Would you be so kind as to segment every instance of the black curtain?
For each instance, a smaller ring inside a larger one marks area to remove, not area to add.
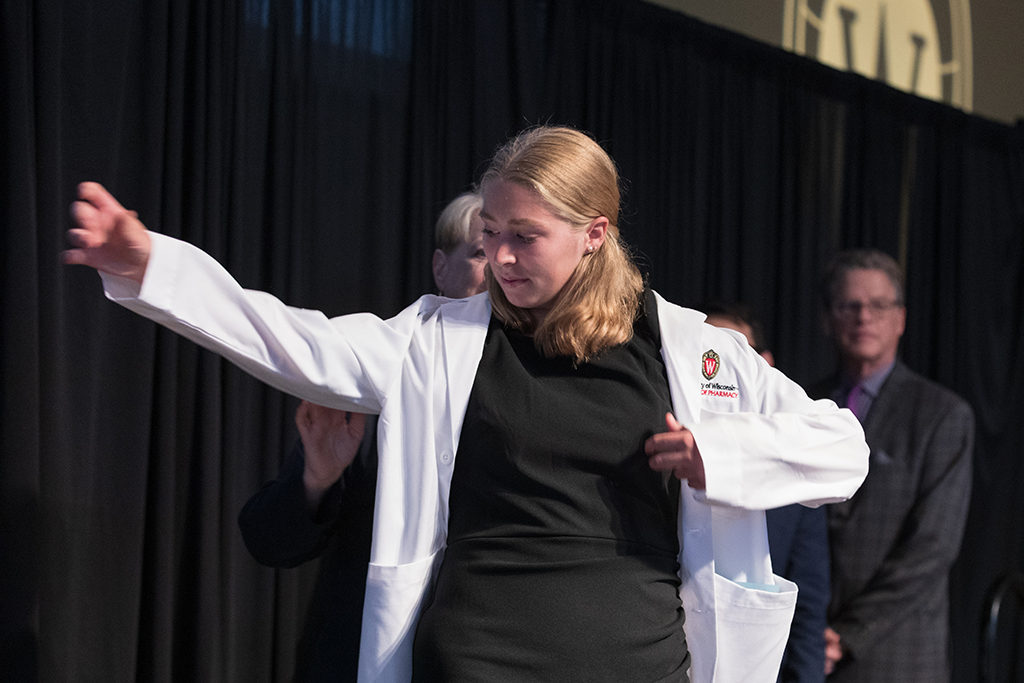
[[[0,676],[6,680],[75,681],[288,680],[314,568],[277,573],[257,566],[243,547],[234,519],[244,501],[273,474],[295,437],[292,416],[296,402],[254,381],[215,357],[102,301],[94,274],[59,264],[76,182],[90,178],[104,183],[152,228],[196,243],[223,261],[246,286],[267,289],[292,303],[338,313],[367,309],[391,315],[407,302],[409,272],[400,267],[411,234],[402,202],[407,173],[412,7],[410,2],[108,2],[4,2],[0,24],[2,124],[3,310],[2,523]]]
[[[978,418],[975,492],[964,549],[953,576],[955,681],[974,681],[985,589],[1002,573],[1024,569],[1021,444],[1024,404],[1024,132],[904,94],[858,76],[842,73],[635,0],[334,0],[179,2],[9,0],[0,5],[0,219],[2,226],[0,488],[0,668],[10,680],[289,680],[314,567],[278,572],[257,567],[242,547],[234,516],[260,482],[273,476],[292,441],[294,400],[259,384],[224,362],[103,300],[95,273],[58,263],[77,181],[100,180],[152,228],[196,243],[220,259],[243,284],[334,315],[361,309],[388,316],[429,288],[433,221],[447,200],[477,179],[494,147],[520,128],[540,122],[569,123],[593,132],[615,158],[625,181],[623,231],[653,285],[671,300],[691,304],[712,296],[746,300],[763,316],[780,367],[800,382],[830,373],[834,360],[819,330],[817,298],[821,267],[839,248],[875,245],[896,255],[908,268],[908,326],[901,353],[910,366],[958,391],[973,404]]]

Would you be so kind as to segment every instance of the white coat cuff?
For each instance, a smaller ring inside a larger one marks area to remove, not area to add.
[[[141,285],[132,279],[100,272],[105,294],[108,299],[116,302],[121,301],[138,300],[146,303],[159,310],[168,310],[172,301],[179,263],[179,254],[177,241],[159,233],[150,232],[151,246],[147,268]]]

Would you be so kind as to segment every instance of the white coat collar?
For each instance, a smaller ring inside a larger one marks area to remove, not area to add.
[[[700,348],[702,342],[701,325],[706,318],[703,313],[671,304],[654,291],[658,308],[658,317],[663,348],[673,349],[672,355],[661,352],[666,368],[675,417],[685,427],[699,423],[701,408],[700,401],[701,365],[696,359],[700,359],[702,352]]]

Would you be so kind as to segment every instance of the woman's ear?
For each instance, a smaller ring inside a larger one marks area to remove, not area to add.
[[[602,215],[592,220],[586,231],[585,251],[589,253],[598,250],[605,240],[609,224],[608,219]]]

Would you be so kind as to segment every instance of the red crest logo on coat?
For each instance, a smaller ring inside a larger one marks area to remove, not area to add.
[[[716,376],[720,367],[720,358],[718,354],[710,349],[703,354],[702,363],[702,372],[705,379],[710,380]]]

